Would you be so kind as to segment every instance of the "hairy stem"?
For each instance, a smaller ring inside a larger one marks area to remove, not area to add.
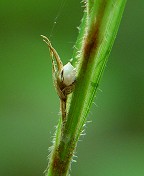
[[[69,101],[67,108],[67,120],[64,127],[62,136],[60,129],[62,125],[61,119],[56,133],[56,139],[49,163],[49,167],[48,169],[47,176],[67,176],[69,173],[70,163],[76,147],[77,143],[88,113],[97,88],[104,69],[115,38],[118,30],[119,25],[125,5],[126,0],[88,0],[86,14],[84,17],[83,23],[81,31],[79,35],[82,36],[82,34],[84,38],[78,37],[77,48],[81,50],[78,56],[79,60],[77,67],[77,77],[75,89]]]

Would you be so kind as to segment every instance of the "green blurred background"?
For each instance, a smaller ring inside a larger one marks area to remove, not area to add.
[[[66,0],[65,6],[61,8],[61,4],[64,0],[55,0],[51,1],[45,0],[15,0],[11,1],[5,0],[1,0],[0,3],[0,176],[42,176],[47,164],[48,147],[51,146],[52,137],[55,130],[54,126],[58,123],[59,101],[54,89],[51,76],[51,62],[48,50],[46,46],[42,41],[40,34],[49,36],[53,27],[55,17],[58,16],[57,22],[52,33],[51,41],[65,63],[71,58],[74,44],[78,33],[76,27],[79,26],[82,16],[83,8],[80,8],[83,4],[76,0]],[[127,4],[120,28],[102,80],[95,100],[88,118],[93,123],[88,123],[86,127],[86,136],[81,138],[82,142],[79,142],[76,154],[78,156],[77,163],[72,163],[72,168],[71,175],[76,176],[144,176],[144,65],[144,48],[144,22],[143,18],[144,14],[144,1],[140,0],[135,1],[131,0]],[[60,14],[58,13],[60,7]]]

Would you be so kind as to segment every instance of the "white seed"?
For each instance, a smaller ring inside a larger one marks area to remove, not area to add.
[[[67,63],[67,64],[63,66],[63,76],[62,74],[63,79],[63,83],[67,86],[71,85],[75,80],[76,78],[76,69],[72,66],[70,62]]]

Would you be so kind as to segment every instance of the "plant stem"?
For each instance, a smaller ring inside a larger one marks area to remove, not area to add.
[[[84,25],[81,25],[82,29],[79,35],[82,36],[83,34],[83,39],[80,37],[77,38],[81,41],[78,41],[77,45],[80,50],[79,58],[79,62],[77,66],[77,75],[76,86],[74,91],[69,101],[67,112],[67,119],[62,135],[61,130],[62,123],[60,119],[56,134],[56,139],[52,153],[50,158],[48,171],[46,176],[67,176],[69,172],[70,164],[80,135],[92,102],[105,66],[110,52],[116,36],[125,5],[126,0],[88,0],[87,9],[86,14],[87,16],[84,21]],[[83,41],[81,44],[82,39]]]

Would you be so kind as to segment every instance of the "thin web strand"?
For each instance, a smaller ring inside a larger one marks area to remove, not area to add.
[[[54,19],[53,25],[50,32],[49,39],[53,36],[53,32],[56,26],[58,20],[60,16],[65,5],[67,0],[58,0],[58,4],[60,4],[57,11],[56,17]]]

